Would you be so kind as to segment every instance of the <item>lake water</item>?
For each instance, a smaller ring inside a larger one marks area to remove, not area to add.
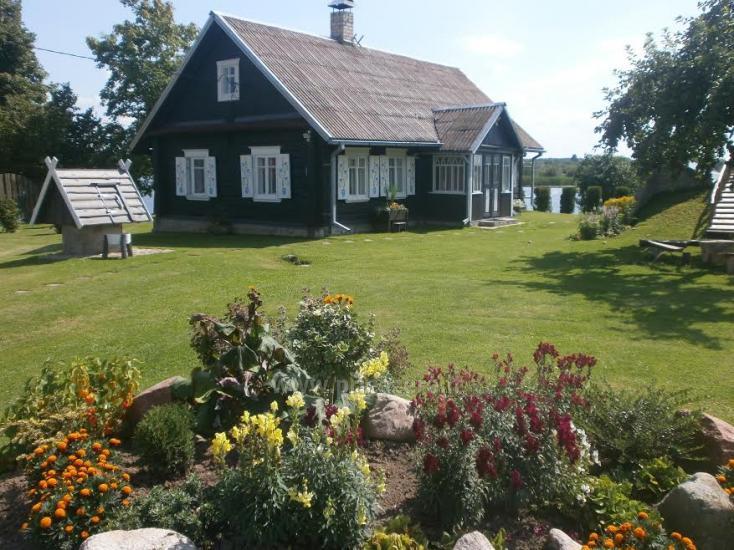
[[[155,193],[151,192],[151,195],[144,195],[142,196],[143,200],[144,203],[150,213],[152,214],[154,210],[154,194]]]
[[[560,201],[563,187],[550,187],[551,193],[551,211],[554,213],[560,213]],[[533,210],[534,208],[530,199],[531,195],[531,186],[524,186],[523,189],[525,200],[525,205],[528,210]],[[575,213],[580,212],[580,208],[576,202],[575,207]]]

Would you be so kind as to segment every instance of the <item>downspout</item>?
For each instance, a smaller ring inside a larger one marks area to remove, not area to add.
[[[338,222],[337,217],[337,158],[341,152],[345,151],[345,145],[343,143],[331,153],[330,163],[331,169],[331,188],[331,199],[332,225],[340,228],[345,231],[349,232],[353,231],[351,229]]]
[[[531,159],[531,187],[530,202],[532,208],[534,204],[535,180],[535,161],[544,153],[538,152],[536,156]]]
[[[473,192],[472,188],[473,180],[473,155],[471,154],[464,158],[467,165],[467,175],[465,179],[467,198],[467,217],[462,222],[465,227],[471,225],[472,219],[472,208]]]

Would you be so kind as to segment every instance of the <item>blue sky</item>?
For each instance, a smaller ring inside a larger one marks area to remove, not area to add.
[[[625,66],[625,44],[639,48],[647,32],[658,32],[665,27],[675,27],[675,17],[697,14],[697,0],[619,0],[610,3],[597,0],[529,0],[523,3],[491,0],[405,0],[356,0],[355,31],[364,36],[363,45],[459,67],[495,101],[505,101],[512,116],[546,147],[548,157],[590,153],[597,142],[593,112],[603,107],[602,87],[614,85],[613,69]],[[88,55],[84,37],[108,32],[130,14],[117,0],[24,0],[24,22],[37,36],[37,46]],[[328,0],[174,0],[177,21],[204,24],[210,10],[215,9],[272,24],[323,35],[328,34],[329,17]],[[98,94],[108,76],[92,62],[41,52],[37,55],[53,82],[70,82],[82,107],[99,106]]]

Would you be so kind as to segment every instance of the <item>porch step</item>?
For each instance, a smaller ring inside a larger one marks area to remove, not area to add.
[[[474,222],[477,226],[487,228],[493,228],[505,226],[514,225],[519,223],[516,219],[508,217],[501,218],[491,218],[479,220]]]

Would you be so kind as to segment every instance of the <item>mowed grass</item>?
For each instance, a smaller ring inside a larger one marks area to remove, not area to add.
[[[495,230],[470,229],[342,236],[319,240],[232,236],[151,234],[148,225],[134,228],[136,246],[172,248],[173,253],[135,257],[127,261],[87,259],[52,261],[48,255],[60,251],[60,237],[48,227],[25,227],[16,234],[0,234],[0,407],[8,404],[46,359],[68,360],[79,355],[130,355],[142,359],[145,384],[176,374],[186,375],[197,361],[188,344],[188,316],[195,312],[222,313],[225,304],[254,284],[263,292],[267,312],[274,315],[282,304],[292,316],[304,288],[354,294],[359,314],[375,313],[380,331],[398,325],[415,366],[409,377],[416,378],[430,365],[454,364],[489,371],[493,352],[512,352],[518,361],[527,362],[539,340],[553,341],[563,352],[587,352],[600,358],[595,378],[619,387],[642,388],[656,382],[669,388],[692,388],[704,408],[730,421],[734,420],[734,284],[722,270],[702,267],[695,256],[693,266],[679,267],[674,260],[651,265],[636,245],[639,238],[689,238],[694,231],[705,202],[701,194],[663,199],[646,212],[649,218],[622,236],[604,241],[576,242],[567,238],[576,228],[575,216],[533,213],[522,215],[523,225]],[[280,258],[290,253],[312,262],[308,268],[291,265]]]

